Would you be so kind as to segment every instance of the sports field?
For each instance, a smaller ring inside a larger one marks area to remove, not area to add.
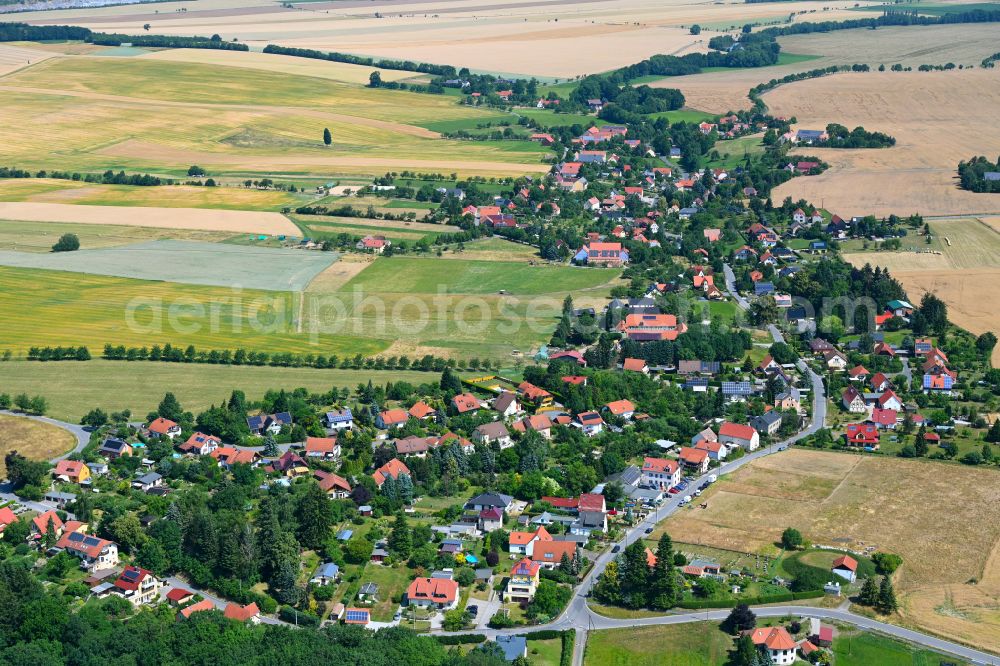
[[[292,368],[113,361],[98,361],[45,363],[24,361],[11,361],[4,364],[0,392],[42,394],[49,400],[49,416],[75,423],[93,407],[99,406],[107,411],[129,409],[140,419],[155,408],[167,390],[175,393],[185,410],[197,412],[226,400],[234,389],[244,390],[249,400],[259,400],[267,389],[294,389],[302,386],[313,392],[327,392],[333,386],[353,389],[360,383],[367,383],[370,378],[376,385],[391,381],[407,381],[416,385],[427,382],[434,383],[441,377],[437,373],[401,371],[349,370],[319,370],[307,368]],[[51,457],[69,449],[67,444],[47,457]],[[0,441],[3,430],[0,426]]]
[[[542,158],[550,152],[531,142],[463,142],[443,139],[427,126],[446,121],[476,124],[510,115],[460,106],[454,97],[374,89],[354,83],[257,68],[134,57],[112,58],[69,56],[50,59],[0,79],[0,125],[21,127],[18,141],[0,144],[0,161],[25,167],[98,171],[110,167],[182,177],[191,164],[199,164],[216,176],[264,174],[272,178],[341,174],[382,174],[388,170],[453,171],[463,174],[504,175],[543,171]],[[322,143],[323,128],[329,128],[334,140],[330,147]]]
[[[1000,498],[1000,477],[995,470],[877,457],[864,458],[852,455],[804,450],[793,450],[754,461],[714,486],[706,497],[708,509],[686,509],[666,521],[665,530],[687,542],[741,552],[773,552],[783,530],[792,525],[813,543],[857,550],[868,546],[902,555],[904,563],[896,575],[902,622],[994,651],[1000,649],[1000,546],[1000,523],[993,519],[996,503]]]
[[[0,478],[6,478],[6,470],[3,458],[7,453],[15,450],[26,457],[37,460],[48,460],[67,452],[77,444],[76,437],[71,433],[58,427],[46,423],[23,417],[0,414]],[[6,391],[9,387],[2,385],[6,382],[0,382],[0,391]]]

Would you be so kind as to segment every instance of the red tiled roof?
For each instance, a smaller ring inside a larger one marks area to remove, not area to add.
[[[225,607],[224,614],[226,618],[243,622],[259,615],[260,611],[255,602],[253,602],[248,605],[242,606],[234,603],[230,603]]]
[[[511,571],[511,575],[533,577],[538,574],[538,572],[541,567],[539,563],[533,561],[529,558],[524,558],[515,564]]]
[[[186,607],[180,611],[180,615],[186,619],[190,617],[193,613],[198,612],[216,610],[213,602],[207,599],[204,599],[196,603]]]
[[[568,498],[549,496],[542,496],[541,501],[546,502],[556,508],[571,509],[576,509],[579,505],[579,498],[574,497]]]
[[[64,527],[64,523],[56,513],[54,510],[49,510],[34,517],[32,521],[37,530],[41,534],[45,534],[48,529],[48,525],[50,521],[57,532]]]
[[[626,358],[623,363],[623,369],[630,371],[643,371],[647,366],[646,361],[642,359]]]
[[[194,593],[192,591],[182,588],[173,588],[166,595],[168,600],[176,602],[180,601],[188,597],[193,596]]]
[[[631,412],[635,412],[636,408],[635,406],[630,400],[624,399],[622,400],[614,401],[607,404],[606,406],[609,412],[614,415],[620,415]]]
[[[305,443],[305,451],[309,453],[334,453],[336,446],[337,438],[333,437],[307,437]]]
[[[148,430],[157,434],[166,435],[172,429],[178,427],[177,423],[162,417],[160,417],[149,423]]]
[[[578,507],[579,511],[598,512],[604,512],[606,504],[604,496],[600,494],[590,493],[580,494]]]
[[[422,419],[433,414],[435,410],[423,401],[417,401],[409,410],[409,415],[418,419]]]
[[[724,422],[719,429],[719,437],[732,437],[746,440],[750,440],[756,432],[751,426],[729,422]]]
[[[449,604],[457,600],[458,590],[458,582],[449,579],[429,578],[420,578],[413,579],[407,590],[407,600],[427,600],[436,603]]]
[[[548,391],[525,381],[518,385],[518,390],[522,392],[527,399],[531,400],[537,400],[552,396]]]
[[[408,420],[409,416],[406,410],[400,409],[389,409],[391,410],[386,410],[380,413],[381,420],[386,425],[394,425],[404,423]]]
[[[531,559],[536,562],[543,563],[558,564],[561,560],[563,554],[566,554],[570,560],[576,558],[576,543],[572,541],[553,541],[549,542],[540,542],[535,545]]]
[[[784,627],[759,627],[750,634],[752,640],[755,645],[764,645],[771,650],[792,650],[796,649],[796,644],[794,640]]]
[[[646,471],[660,473],[668,472],[673,473],[678,469],[678,464],[675,460],[660,458],[646,457],[641,470]]]
[[[394,458],[389,461],[375,471],[372,476],[380,488],[387,478],[397,479],[402,474],[410,475],[410,471],[406,465],[399,460]]]
[[[844,555],[834,560],[832,568],[845,568],[853,572],[857,570],[858,563],[854,558],[848,555]]]
[[[544,526],[540,526],[535,532],[523,532],[515,531],[510,533],[509,539],[509,543],[513,545],[526,545],[536,538],[540,541],[550,541],[553,539]]]
[[[76,477],[80,474],[84,466],[84,463],[80,461],[64,460],[60,460],[56,465],[53,471],[56,476],[66,476],[71,478]]]
[[[679,452],[679,457],[681,461],[691,464],[700,465],[708,458],[708,452],[702,449],[698,449],[690,447],[682,447]]]
[[[18,519],[16,515],[9,507],[2,507],[0,510],[0,526],[5,527],[10,524],[17,521]]]
[[[465,393],[463,394],[457,395],[452,398],[452,403],[460,414],[480,409],[482,404],[480,400],[470,393]]]

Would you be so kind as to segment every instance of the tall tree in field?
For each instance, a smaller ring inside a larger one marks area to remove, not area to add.
[[[656,610],[667,610],[675,605],[679,596],[679,590],[676,573],[673,562],[672,540],[668,534],[664,533],[659,540],[655,555],[656,560],[653,566],[649,587],[649,605]]]
[[[890,576],[883,576],[879,589],[878,610],[886,614],[894,613],[898,608],[898,604]]]
[[[878,586],[874,578],[875,577],[867,577],[864,582],[859,596],[859,600],[861,604],[874,607],[878,602]]]
[[[402,558],[408,557],[412,549],[412,532],[408,525],[404,514],[400,511],[396,516],[394,524],[389,536],[388,543],[390,551]]]
[[[324,128],[323,137],[323,141],[326,146],[330,146],[332,143],[332,136],[330,131],[328,128]]]
[[[57,252],[74,251],[80,249],[80,243],[79,239],[75,234],[67,233],[60,237],[60,238],[51,248],[52,252]]]
[[[183,414],[183,410],[179,402],[173,393],[167,392],[157,408],[157,413],[162,417],[174,421],[180,421]]]

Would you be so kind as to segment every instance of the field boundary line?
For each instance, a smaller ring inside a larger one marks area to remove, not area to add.
[[[841,480],[830,493],[827,497],[820,501],[819,504],[824,504],[832,497],[836,494],[861,463],[864,457],[860,456],[850,468]]]

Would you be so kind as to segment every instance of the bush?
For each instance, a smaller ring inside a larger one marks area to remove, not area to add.
[[[58,252],[75,251],[80,248],[79,238],[75,234],[67,233],[60,237],[60,238],[52,247],[52,252]]]
[[[278,614],[280,619],[298,626],[299,627],[318,627],[320,618],[310,613],[303,612],[288,606],[282,606]]]
[[[456,645],[477,643],[481,643],[487,641],[487,636],[480,634],[462,634],[458,635],[434,635],[434,637],[441,645]]]
[[[872,556],[872,560],[875,565],[877,572],[882,575],[890,575],[895,572],[902,563],[902,559],[900,555],[889,553],[877,552]]]

